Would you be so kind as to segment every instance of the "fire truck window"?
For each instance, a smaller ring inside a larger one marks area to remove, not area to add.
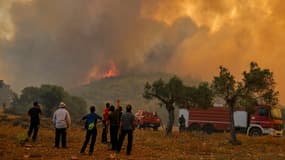
[[[265,108],[261,108],[258,110],[258,114],[259,116],[263,116],[267,117],[269,113],[268,111],[269,110]]]

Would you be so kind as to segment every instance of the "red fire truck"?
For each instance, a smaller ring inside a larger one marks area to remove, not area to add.
[[[249,116],[247,112],[242,110],[236,111],[234,113],[234,121],[236,130],[248,134],[246,135],[255,136],[260,135],[267,134],[275,136],[281,136],[283,133],[283,124],[281,110],[280,108],[262,105],[256,106],[255,113]],[[188,117],[188,125],[189,130],[202,130],[208,133],[212,133],[214,131],[228,131],[230,128],[230,123],[229,112],[228,108],[224,107],[212,107],[208,109],[200,109],[196,108],[190,109]]]
[[[143,110],[139,110],[135,115],[136,119],[136,123],[138,128],[153,128],[153,130],[158,130],[158,127],[159,129],[161,123],[161,119],[158,116],[156,112],[148,112]]]

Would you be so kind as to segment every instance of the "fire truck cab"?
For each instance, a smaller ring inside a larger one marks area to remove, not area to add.
[[[267,134],[275,136],[282,136],[283,134],[283,124],[281,110],[280,108],[267,106],[257,106],[257,109],[255,113],[250,116],[250,123],[247,130],[247,134],[251,136],[258,135]]]
[[[158,130],[158,127],[159,129],[161,123],[161,119],[158,116],[156,112],[149,112],[142,110],[140,110],[135,114],[137,127],[140,129],[143,128],[143,129],[146,128],[153,128],[153,130]]]

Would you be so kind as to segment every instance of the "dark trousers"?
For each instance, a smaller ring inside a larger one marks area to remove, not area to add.
[[[112,125],[111,123],[110,128],[110,136],[111,138],[112,150],[116,150],[118,145],[118,132],[119,126],[117,125]]]
[[[38,124],[30,124],[30,126],[28,132],[28,137],[32,137],[31,136],[33,132],[32,140],[33,138],[33,141],[35,141],[37,137],[38,129],[39,129]]]
[[[88,130],[86,131],[86,135],[85,140],[83,144],[80,152],[83,153],[84,153],[85,150],[89,142],[91,136],[91,142],[90,146],[89,153],[93,153],[94,149],[94,147],[96,140],[97,133],[97,129],[95,129],[91,130],[92,131]]]
[[[60,140],[61,138],[61,143],[63,148],[67,147],[66,146],[66,133],[67,135],[66,130],[66,128],[56,128],[55,143],[55,147],[59,147]]]
[[[185,131],[185,125],[180,125],[179,128],[179,132]]]
[[[106,121],[103,121],[102,124],[103,127],[102,134],[101,142],[103,143],[107,143],[107,126]]]
[[[120,152],[124,139],[126,135],[127,133],[128,135],[128,139],[127,150],[127,154],[130,154],[132,149],[133,134],[133,130],[122,130],[120,135],[119,138],[118,146],[117,151]]]

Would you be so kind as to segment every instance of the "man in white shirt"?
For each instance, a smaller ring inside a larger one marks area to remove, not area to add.
[[[66,148],[66,130],[71,124],[71,120],[70,115],[66,108],[66,106],[62,101],[59,105],[59,108],[54,112],[53,117],[53,122],[55,126],[56,130],[55,139],[55,147],[58,148],[59,148],[59,143],[61,138],[62,148]]]

